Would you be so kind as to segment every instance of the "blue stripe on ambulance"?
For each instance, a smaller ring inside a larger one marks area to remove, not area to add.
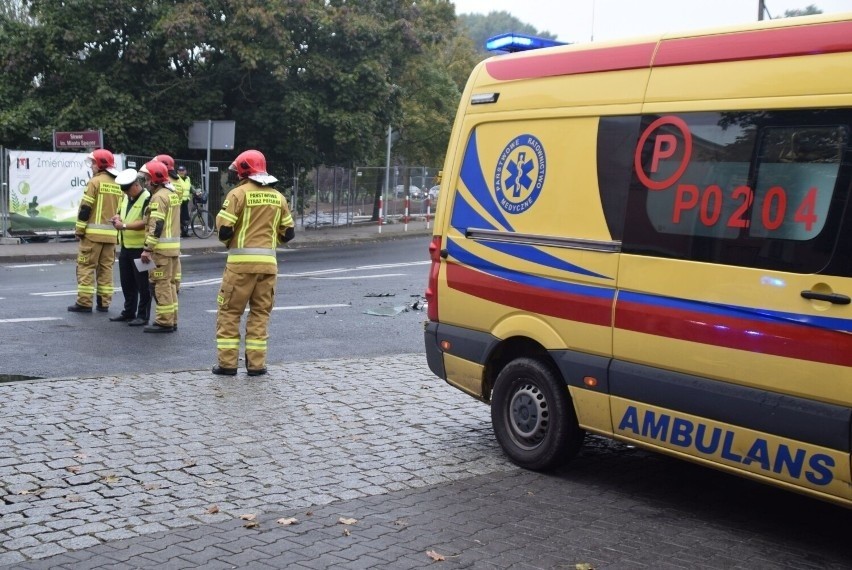
[[[770,321],[772,320],[807,325],[823,329],[848,333],[852,332],[852,320],[839,318],[825,317],[796,313],[777,311],[759,308],[720,304],[667,297],[623,291],[619,291],[619,301],[629,302],[680,310],[695,311],[712,315]]]
[[[519,259],[531,262],[554,269],[587,276],[611,280],[612,278],[567,262],[543,251],[532,245],[490,242],[484,240],[479,243],[492,249]],[[485,229],[496,229],[482,216],[459,194],[454,201],[451,225],[461,233],[465,233],[468,228]]]
[[[453,258],[462,264],[467,265],[485,273],[503,279],[524,285],[542,289],[603,299],[611,301],[614,297],[614,289],[602,287],[588,286],[564,282],[548,278],[541,277],[510,269],[502,265],[495,264],[467,251],[452,239],[448,239],[447,251]]]
[[[492,216],[505,230],[514,231],[511,225],[490,195],[489,187],[482,172],[478,156],[476,130],[471,135],[462,164],[460,176],[462,181],[476,199],[480,206]]]

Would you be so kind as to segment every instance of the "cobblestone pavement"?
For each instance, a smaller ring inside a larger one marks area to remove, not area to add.
[[[203,370],[102,378],[41,380],[0,385],[0,564],[23,568],[420,568],[438,566],[483,568],[850,568],[852,559],[848,536],[850,511],[595,437],[571,466],[545,475],[519,470],[505,460],[491,434],[488,408],[440,381],[429,372],[422,354],[301,363],[271,367],[268,377],[216,377]]]

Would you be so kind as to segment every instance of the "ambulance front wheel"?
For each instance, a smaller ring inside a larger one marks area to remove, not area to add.
[[[546,363],[530,358],[518,358],[507,365],[498,375],[492,394],[491,409],[492,425],[497,440],[508,457],[519,466],[533,470],[542,470],[559,466],[575,455],[582,444],[585,432],[579,428],[575,412],[566,385]]]

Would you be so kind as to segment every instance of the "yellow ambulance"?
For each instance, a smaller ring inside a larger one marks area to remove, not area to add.
[[[495,436],[511,461],[530,469],[548,469],[571,458],[589,431],[849,506],[852,431],[852,15],[787,18],[745,26],[641,38],[634,41],[548,47],[490,57],[475,68],[465,89],[448,147],[432,238],[425,343],[429,369],[452,385],[490,405]]]

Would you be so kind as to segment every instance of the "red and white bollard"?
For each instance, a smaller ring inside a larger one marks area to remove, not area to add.
[[[405,199],[404,220],[404,230],[406,233],[408,228],[409,214],[410,198],[407,194]]]
[[[378,232],[382,234],[383,216],[383,200],[381,196],[379,197],[378,220]]]

